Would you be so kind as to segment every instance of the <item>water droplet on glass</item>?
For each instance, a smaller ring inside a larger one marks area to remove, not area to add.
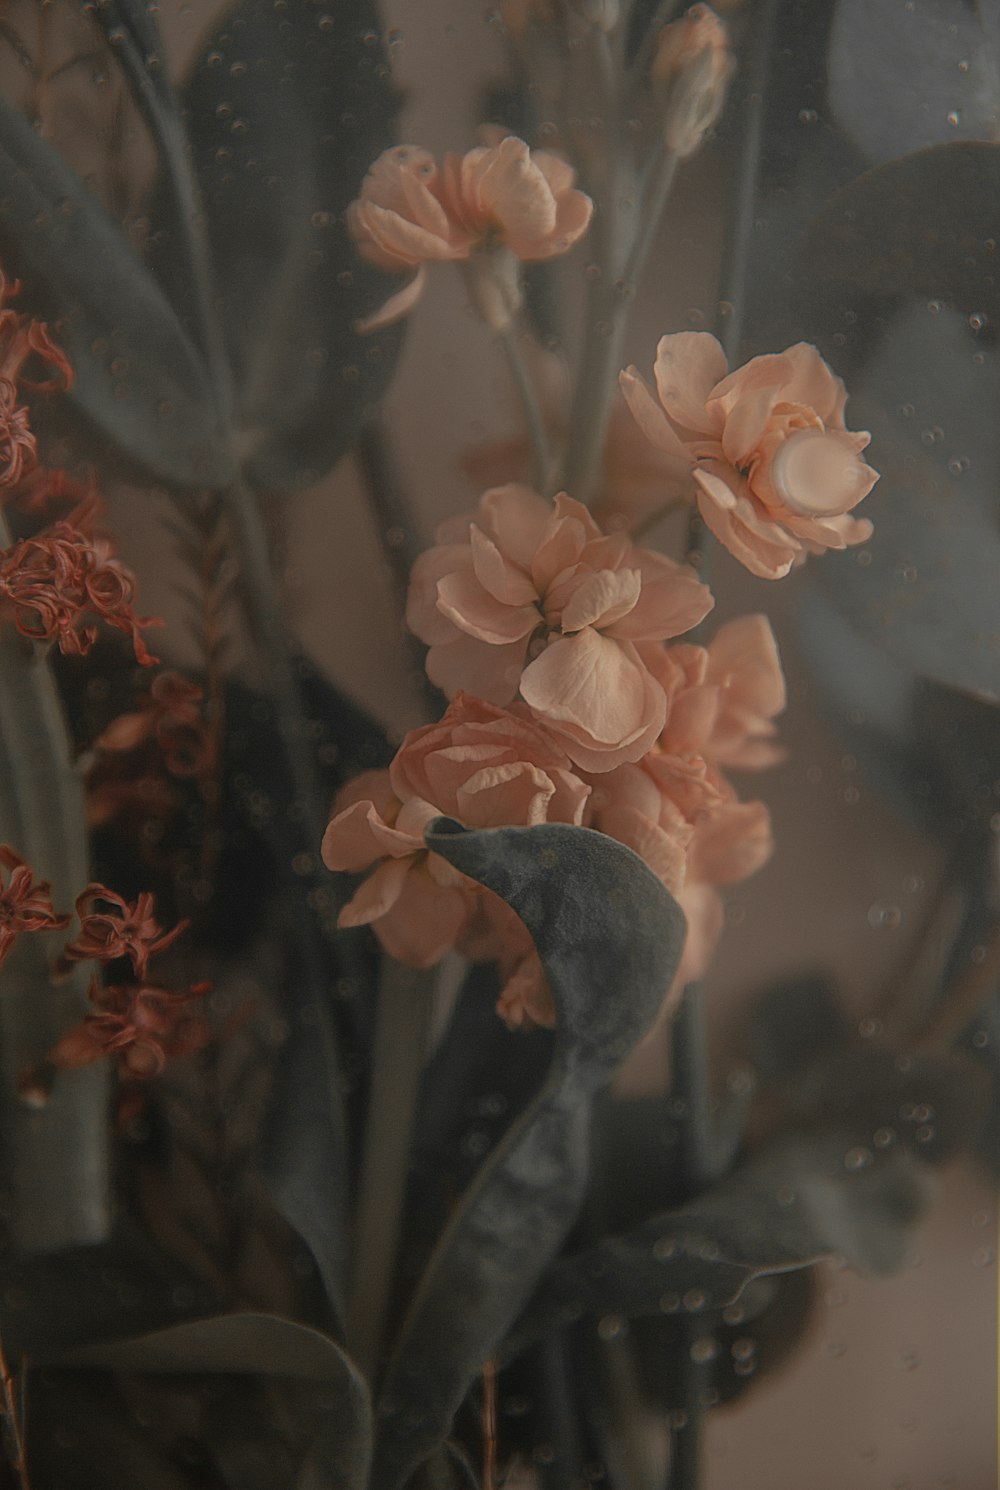
[[[696,1312],[704,1307],[707,1301],[704,1291],[697,1289],[692,1289],[685,1293],[683,1297],[683,1303],[685,1308],[690,1312]]]
[[[864,1018],[859,1021],[858,1030],[859,1034],[862,1039],[871,1039],[876,1037],[880,1032],[882,1028],[882,1022],[878,1019],[870,1016]],[[870,919],[871,913],[868,914]]]
[[[844,1167],[849,1171],[856,1172],[869,1166],[872,1162],[873,1156],[870,1150],[862,1146],[857,1146],[848,1150],[845,1154],[843,1160]]]
[[[662,1262],[673,1258],[677,1252],[676,1242],[672,1238],[662,1237],[655,1241],[653,1248],[653,1255],[656,1260]]]
[[[921,1359],[917,1352],[911,1349],[903,1352],[899,1358],[898,1363],[900,1369],[907,1372],[915,1370],[922,1364]]]
[[[800,123],[807,125],[815,124],[818,120],[819,116],[817,111],[813,109],[801,109],[798,114],[798,119]]]
[[[662,1313],[669,1314],[675,1313],[679,1310],[681,1301],[678,1293],[666,1292],[659,1297],[658,1306]]]
[[[836,1359],[843,1357],[846,1352],[847,1347],[845,1343],[840,1341],[830,1341],[826,1347],[826,1352],[831,1358]]]
[[[877,901],[869,907],[867,917],[869,925],[874,929],[895,929],[900,924],[901,912],[898,906]],[[869,1038],[877,1031],[877,1021],[863,1020],[859,1027],[862,1035],[867,1035],[864,1026],[872,1024],[876,1026],[868,1030],[867,1034]]]
[[[735,1360],[742,1361],[749,1359],[756,1353],[757,1347],[756,1341],[748,1337],[742,1337],[731,1344],[731,1353]]]
[[[983,1248],[976,1251],[973,1255],[973,1263],[976,1267],[981,1268],[989,1267],[995,1261],[995,1254],[990,1248]]]
[[[716,1358],[719,1353],[719,1347],[717,1342],[711,1335],[698,1338],[692,1343],[689,1353],[692,1361],[698,1364],[704,1364]]]
[[[887,1127],[881,1127],[873,1133],[873,1140],[874,1146],[878,1149],[883,1150],[891,1146],[896,1140],[897,1136],[894,1129]]]
[[[598,1336],[605,1341],[613,1341],[624,1337],[627,1331],[627,1321],[620,1315],[607,1315],[598,1322]]]
[[[932,314],[936,315],[940,313],[944,307],[942,301],[935,299],[928,302],[928,311]]]
[[[969,469],[970,463],[966,457],[961,456],[951,457],[948,463],[948,469],[950,474],[957,476],[964,474]]]
[[[916,411],[914,405],[910,403],[904,403],[900,408],[899,413],[905,418],[910,418],[914,417]]]
[[[961,121],[961,113],[957,110],[952,110],[947,114],[946,119],[947,124],[951,127],[957,127]]]

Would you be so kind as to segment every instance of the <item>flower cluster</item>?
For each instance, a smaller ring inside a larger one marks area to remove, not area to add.
[[[632,366],[621,373],[621,386],[632,413],[648,439],[673,466],[677,490],[694,494],[700,514],[713,534],[754,574],[771,579],[783,577],[808,554],[865,542],[872,532],[872,523],[848,515],[869,492],[879,475],[859,458],[871,436],[846,430],[843,416],[847,391],[813,347],[802,342],[779,354],[757,357],[731,374],[717,338],[707,333],[681,333],[661,338],[654,367],[657,397]]]
[[[453,946],[474,960],[498,960],[504,984],[498,1009],[510,1025],[553,1023],[554,1012],[540,963],[525,929],[506,905],[426,849],[422,836],[428,821],[445,814],[475,828],[557,822],[594,827],[635,849],[681,901],[691,923],[683,979],[700,975],[722,923],[718,887],[741,879],[765,862],[771,847],[769,820],[762,803],[740,803],[722,767],[754,767],[776,759],[773,718],[784,707],[784,687],[773,636],[763,616],[723,625],[709,648],[671,641],[701,621],[713,599],[691,570],[632,544],[625,534],[604,535],[585,508],[562,493],[552,506],[525,487],[513,485],[486,492],[475,515],[446,524],[414,569],[408,608],[409,624],[429,646],[428,672],[453,700],[441,722],[408,733],[388,771],[367,773],[342,791],[323,843],[323,861],[332,870],[369,874],[340,916],[343,925],[371,924],[388,952],[411,965],[429,967]]]
[[[37,463],[36,439],[30,429],[27,408],[18,400],[21,389],[31,392],[52,391],[68,388],[72,382],[72,370],[64,354],[52,341],[44,324],[19,313],[8,304],[18,293],[20,285],[7,279],[0,268],[0,490],[14,487]],[[25,375],[25,367],[33,362],[49,372],[47,376],[30,378]]]
[[[398,272],[417,268],[417,277],[366,326],[369,330],[409,311],[420,294],[424,264],[437,261],[469,261],[475,254],[492,260],[490,279],[503,284],[511,277],[510,261],[540,261],[565,253],[585,232],[593,210],[591,199],[574,187],[574,170],[561,158],[546,151],[531,151],[523,140],[511,135],[463,154],[448,153],[441,168],[427,151],[412,145],[393,146],[378,158],[363,181],[359,198],[348,208],[348,225],[362,255],[381,270]]]
[[[86,622],[90,616],[130,635],[138,663],[153,666],[158,660],[148,651],[140,633],[143,628],[163,624],[158,618],[138,618],[134,611],[135,587],[134,575],[112,555],[111,543],[103,537],[91,538],[69,522],[58,522],[42,533],[0,551],[0,601],[11,607],[18,630],[33,641],[56,642],[64,655],[85,656],[97,638],[97,627]]]
[[[123,1075],[136,1082],[160,1072],[167,1060],[198,1050],[210,1037],[209,1025],[193,1008],[211,991],[212,984],[200,981],[180,990],[149,979],[149,963],[174,943],[190,924],[183,920],[167,931],[156,921],[154,896],[144,892],[132,903],[100,883],[90,883],[75,901],[80,927],[78,935],[65,946],[54,972],[64,974],[78,961],[94,961],[106,966],[128,959],[132,975],[128,982],[103,985],[97,976],[92,977],[87,996],[94,1011],[61,1037],[47,1054],[40,1069],[23,1074],[20,1085],[24,1099],[39,1106],[45,1102],[52,1074],[60,1070],[74,1070],[109,1056],[118,1057]],[[65,927],[69,916],[56,923]]]

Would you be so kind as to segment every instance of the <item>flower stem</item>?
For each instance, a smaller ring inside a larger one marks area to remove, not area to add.
[[[406,1183],[414,1109],[431,1027],[435,973],[407,968],[385,956],[379,990],[372,1066],[373,1074],[353,1247],[353,1263],[348,1315],[348,1338],[354,1355],[369,1381],[374,1381],[385,1330],[387,1309],[394,1271]]]
[[[552,495],[553,465],[549,442],[540,407],[521,348],[520,336],[513,322],[499,336],[525,417],[532,449],[534,482],[537,491],[544,495]]]

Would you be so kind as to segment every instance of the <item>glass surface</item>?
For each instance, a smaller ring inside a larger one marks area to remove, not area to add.
[[[454,1486],[695,1490],[987,1490],[996,1483],[997,997],[1000,974],[1000,531],[997,524],[1000,27],[994,7],[934,0],[731,0],[713,12],[624,0],[130,3],[8,2],[0,13],[0,498],[0,843],[0,1029],[4,1483],[41,1490]],[[561,490],[589,505],[606,543],[571,505],[543,563],[543,504]],[[373,185],[368,168],[401,143],[430,155],[388,158],[406,189]],[[424,828],[441,815],[467,828],[426,854]],[[495,151],[493,175],[460,176],[457,155]],[[443,719],[425,752],[409,733]]]

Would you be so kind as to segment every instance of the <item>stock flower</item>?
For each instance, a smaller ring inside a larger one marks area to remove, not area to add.
[[[32,869],[7,844],[0,844],[0,866],[8,872],[6,885],[0,876],[0,968],[5,961],[18,937],[25,932],[57,930],[69,925],[70,916],[56,914],[51,901],[51,888],[48,882],[34,882]]]
[[[714,601],[691,570],[650,551],[634,547],[624,534],[603,535],[583,505],[561,493],[554,508],[527,487],[511,485],[486,492],[474,517],[457,519],[439,528],[437,545],[421,556],[414,567],[407,607],[408,626],[428,645],[427,675],[451,697],[462,688],[502,706],[521,696],[534,719],[545,726],[575,764],[589,771],[606,771],[646,754],[664,726],[666,704],[662,689],[644,664],[638,644],[677,636],[701,621]]]
[[[190,923],[185,919],[166,932],[154,919],[155,899],[150,892],[142,892],[133,904],[99,883],[90,883],[76,900],[76,910],[80,923],[80,931],[77,937],[65,947],[59,965],[63,971],[76,961],[93,959],[102,962],[110,962],[126,956],[130,959],[136,978],[143,979],[147,976],[149,959],[172,945]],[[98,911],[94,907],[102,903],[111,909]]]
[[[168,1060],[191,1053],[205,1045],[211,1036],[207,1021],[192,1013],[191,1006],[203,1000],[213,987],[208,981],[193,984],[183,991],[143,982],[102,987],[95,977],[87,994],[96,1011],[66,1033],[46,1055],[45,1064],[57,1070],[75,1070],[108,1056],[119,1056],[124,1075],[141,1080],[157,1074]],[[34,1072],[22,1077],[22,1090],[30,1100],[44,1100],[45,1085]]]
[[[362,183],[360,197],[348,207],[347,224],[363,257],[387,272],[418,268],[417,277],[364,326],[369,330],[407,313],[422,289],[422,266],[431,261],[468,261],[473,254],[506,251],[520,261],[543,260],[564,253],[584,234],[592,212],[591,199],[573,187],[574,171],[564,160],[546,151],[531,151],[524,141],[510,135],[496,144],[478,147],[464,154],[448,153],[440,170],[430,152],[406,144],[388,149],[376,160]]]
[[[735,60],[729,48],[727,27],[707,4],[696,4],[682,17],[664,26],[660,33],[651,70],[652,81],[665,89],[663,122],[667,147],[683,159],[698,148],[705,133],[717,120],[724,104],[728,84],[735,69]]]
[[[15,623],[22,634],[35,641],[56,641],[64,655],[86,655],[97,638],[97,627],[83,624],[90,614],[116,629],[129,633],[138,663],[151,666],[158,660],[149,653],[140,634],[141,628],[164,624],[156,618],[138,618],[134,612],[135,582],[132,573],[112,555],[111,544],[105,538],[89,538],[68,522],[58,522],[39,536],[22,540],[0,553],[0,600],[13,607]]]
[[[738,618],[721,626],[707,648],[681,643],[645,657],[660,682],[668,701],[667,723],[658,743],[664,752],[678,756],[699,756],[717,765],[755,770],[783,759],[783,749],[774,743],[774,718],[785,708],[786,696],[784,678],[774,636],[766,616],[757,614]]]
[[[693,483],[699,512],[714,535],[754,574],[771,579],[782,577],[808,554],[864,542],[873,530],[870,522],[847,515],[868,493],[879,476],[859,458],[871,436],[846,430],[843,418],[846,390],[813,347],[801,342],[779,354],[757,357],[730,375],[720,343],[708,333],[681,333],[661,338],[654,367],[658,401],[633,366],[621,373],[622,390],[637,421],[653,444],[675,460],[681,485]]]
[[[581,824],[589,789],[572,772],[569,760],[547,734],[531,722],[481,700],[459,694],[440,722],[409,732],[388,771],[367,772],[340,792],[322,844],[322,859],[330,870],[361,873],[377,865],[339,916],[341,926],[372,924],[386,950],[407,964],[428,968],[455,944],[484,892],[425,847],[422,834],[429,821],[445,814],[473,828],[526,825],[549,821]]]

